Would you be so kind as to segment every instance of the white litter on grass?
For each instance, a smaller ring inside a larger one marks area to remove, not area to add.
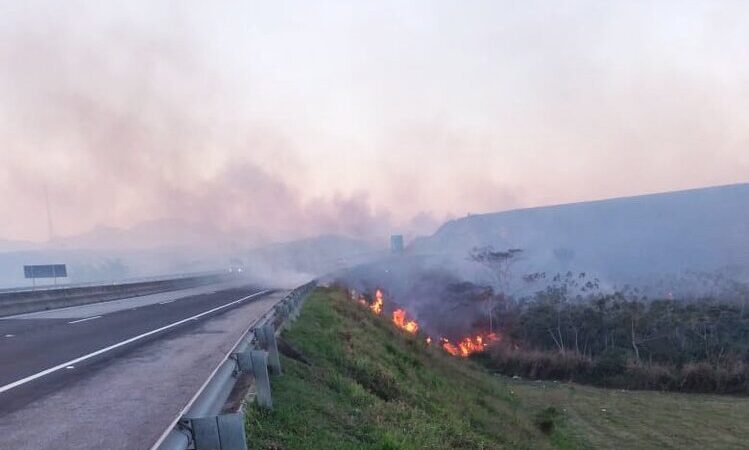
[[[608,411],[604,408],[601,408],[602,413],[603,412],[607,412]]]

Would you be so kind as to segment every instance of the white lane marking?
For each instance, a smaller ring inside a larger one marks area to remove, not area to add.
[[[76,320],[68,322],[68,324],[74,324],[83,322],[100,318],[103,316],[99,315],[98,316],[94,316]]]
[[[71,365],[64,367],[67,369],[75,369],[75,366]]]
[[[251,298],[271,292],[270,290],[265,290],[250,295],[204,312],[196,315],[139,335],[68,361],[0,387],[0,394],[37,379],[60,370],[69,366],[73,366],[86,360],[158,333],[175,327],[187,322],[204,316],[236,304]]]

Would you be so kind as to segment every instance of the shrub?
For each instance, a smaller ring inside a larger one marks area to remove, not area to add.
[[[684,366],[681,371],[682,379],[680,386],[682,390],[694,392],[715,392],[717,385],[717,380],[714,368],[708,362],[700,362],[698,363],[689,363]]]
[[[629,389],[671,390],[678,386],[678,375],[674,367],[664,365],[655,363],[643,363],[632,360],[628,360],[626,364],[624,375],[621,379],[623,386]]]
[[[488,359],[490,367],[509,375],[515,375],[535,379],[573,379],[584,377],[590,371],[591,365],[590,360],[578,354],[570,352],[564,353],[514,349],[504,345],[497,345],[492,348]]]
[[[534,418],[534,421],[536,425],[543,433],[547,434],[551,434],[554,430],[556,424],[559,420],[561,416],[560,411],[556,408],[552,406],[545,408],[537,413]]]
[[[397,381],[393,375],[385,369],[379,365],[364,359],[355,359],[349,366],[349,370],[353,378],[363,387],[368,391],[385,401],[393,400],[400,397],[401,393]]]
[[[681,382],[679,386],[681,390],[689,392],[712,392],[730,394],[746,393],[749,392],[749,367],[742,362],[727,362],[722,364],[712,365],[706,362],[685,364],[681,370]]]
[[[745,393],[749,392],[749,366],[742,362],[737,362],[730,364],[720,365],[716,367],[717,383],[717,392],[730,394]]]
[[[607,378],[625,373],[627,362],[627,354],[622,349],[610,348],[603,353],[595,360],[592,371],[592,375],[593,379],[603,380]]]

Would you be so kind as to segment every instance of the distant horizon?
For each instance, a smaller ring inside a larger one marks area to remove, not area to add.
[[[543,205],[535,205],[502,210],[479,212],[474,213],[470,212],[465,215],[448,218],[436,225],[436,229],[422,235],[416,235],[412,237],[431,235],[448,222],[474,216],[481,216],[535,209],[551,208],[565,206],[620,200],[634,198],[672,194],[694,191],[717,189],[745,186],[749,189],[749,182],[740,182],[727,184],[705,186],[663,191],[638,193],[612,197],[598,198],[562,203],[555,203]],[[21,240],[16,240],[0,237],[0,241],[8,243],[25,243],[39,245],[50,244],[57,240],[62,240],[80,237],[98,230],[102,230],[118,232],[128,232],[147,224],[157,224],[172,221],[179,225],[199,226],[202,224],[185,220],[175,217],[142,221],[128,228],[121,228],[110,226],[98,225],[80,234],[64,236],[55,236],[53,241],[47,240],[43,241]],[[250,246],[279,245],[286,243],[330,236],[356,239],[357,236],[324,232],[317,234],[290,238],[290,239],[262,242],[246,243]],[[390,234],[398,234],[398,230],[394,229]],[[389,235],[383,235],[379,238],[387,237]]]
[[[166,217],[207,224],[225,233],[247,232],[259,243],[323,234],[340,234],[371,239],[396,229],[410,235],[426,234],[448,219],[475,214],[745,182],[749,179],[749,128],[746,123],[749,64],[744,56],[749,30],[738,18],[749,16],[749,4],[707,1],[603,2],[587,0],[553,3],[536,0],[521,2],[430,0],[318,3],[301,1],[212,4],[190,0],[170,4],[137,0],[125,3],[81,2],[74,9],[49,0],[11,1],[0,18],[0,142],[0,237],[42,243],[51,236],[77,236],[98,226],[124,229]],[[47,198],[50,204],[54,233],[47,222]]]

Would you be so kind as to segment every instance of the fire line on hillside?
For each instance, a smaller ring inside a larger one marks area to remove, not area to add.
[[[490,343],[497,341],[501,338],[495,332],[466,337],[455,344],[446,338],[440,337],[437,344],[447,353],[453,356],[467,357],[472,354],[484,351]],[[406,310],[402,308],[397,308],[392,313],[392,322],[396,327],[405,331],[411,334],[417,334],[420,328],[416,320],[409,319]],[[384,306],[384,295],[380,289],[376,289],[373,300],[371,304],[361,295],[357,295],[355,291],[351,291],[351,298],[370,309],[374,315],[382,315]],[[433,341],[430,335],[425,338],[426,345],[431,345]]]

